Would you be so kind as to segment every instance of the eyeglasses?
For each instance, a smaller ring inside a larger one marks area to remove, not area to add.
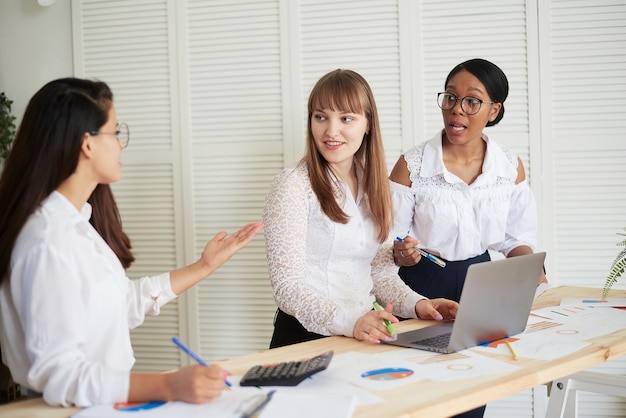
[[[460,98],[455,95],[451,93],[445,92],[439,92],[437,98],[437,102],[439,107],[443,110],[450,110],[454,108],[459,100],[461,100],[461,109],[468,115],[472,115],[477,114],[480,110],[483,103],[495,104],[496,102],[482,100],[474,97],[468,96]]]
[[[128,146],[130,137],[129,128],[126,123],[122,123],[118,125],[118,129],[113,133],[108,132],[92,131],[87,132],[93,136],[104,134],[105,135],[115,135],[120,144],[122,148],[126,148]]]

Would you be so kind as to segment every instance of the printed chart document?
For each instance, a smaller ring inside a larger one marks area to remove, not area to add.
[[[187,418],[204,417],[239,418],[246,409],[261,396],[265,396],[267,391],[255,387],[247,388],[239,387],[234,390],[227,390],[219,397],[208,403],[199,405],[182,402],[151,402],[132,404],[97,405],[83,410],[73,415],[72,418],[162,418],[183,417]]]
[[[271,391],[275,391],[271,399],[259,414],[258,418],[278,418],[282,417],[297,418],[350,418],[357,406],[379,403],[384,400],[380,397],[342,380],[333,379],[327,375],[328,369],[308,378],[295,387],[242,387],[238,385],[242,376],[230,376],[229,380],[233,386],[223,392],[221,396],[208,403],[199,405],[177,402],[150,402],[134,404],[97,405],[83,410],[73,415],[72,418],[205,418],[209,417],[228,418],[239,418]],[[299,407],[294,414],[294,406]],[[332,362],[329,369],[335,366]]]
[[[604,300],[600,298],[563,298],[560,303],[560,306],[585,306],[608,307],[626,307],[626,298],[608,298]]]

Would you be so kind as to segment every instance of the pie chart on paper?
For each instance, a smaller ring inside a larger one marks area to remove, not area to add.
[[[382,368],[368,371],[361,374],[361,377],[370,380],[386,381],[391,380],[395,380],[405,378],[410,376],[414,374],[414,371],[406,368]]]
[[[133,412],[141,411],[146,410],[157,408],[165,404],[167,402],[159,401],[154,402],[132,403],[118,403],[114,404],[114,409],[118,411]]]

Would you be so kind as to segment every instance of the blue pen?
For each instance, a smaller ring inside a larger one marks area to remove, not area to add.
[[[435,263],[441,267],[443,268],[446,267],[446,263],[442,260],[423,250],[417,247],[414,247],[414,249],[427,259]],[[396,236],[396,240],[400,242],[401,242],[405,241],[401,238]]]
[[[199,364],[203,366],[208,367],[208,364],[200,357],[176,337],[172,337],[172,342],[178,346],[179,348],[193,359]],[[225,383],[228,387],[232,387],[231,383],[226,380]]]

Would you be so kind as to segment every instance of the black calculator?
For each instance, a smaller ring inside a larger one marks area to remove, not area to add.
[[[240,381],[240,386],[295,386],[308,377],[327,368],[333,356],[333,350],[305,360],[299,361],[282,362],[273,364],[255,366],[248,370]]]

